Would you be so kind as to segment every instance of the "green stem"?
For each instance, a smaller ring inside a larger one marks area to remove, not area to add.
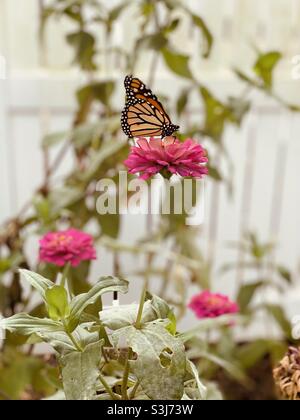
[[[109,385],[104,378],[100,372],[99,373],[99,378],[102,384],[107,392],[111,397],[114,400],[118,400],[121,398],[115,394],[114,394]]]
[[[72,333],[69,332],[68,327],[65,321],[63,321],[64,328],[67,335],[70,339],[73,344],[78,352],[83,352],[83,348],[81,346],[75,338]]]
[[[131,392],[129,397],[130,399],[130,400],[134,398],[136,394],[138,388],[140,384],[140,382],[141,381],[137,380]]]
[[[129,400],[127,391],[128,385],[128,381],[130,369],[131,347],[130,349],[129,347],[128,351],[124,369],[124,373],[123,377],[121,393],[122,393],[122,399],[124,400]]]
[[[142,292],[139,305],[139,308],[135,325],[136,328],[139,329],[141,328],[141,324],[143,312],[144,305],[146,296],[147,288],[147,281],[145,281]]]
[[[66,280],[68,279],[69,272],[71,267],[71,263],[69,261],[64,267],[62,275],[61,285],[64,287],[65,287]]]

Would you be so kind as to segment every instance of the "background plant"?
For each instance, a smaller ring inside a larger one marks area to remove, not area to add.
[[[149,74],[147,82],[154,85],[159,61],[163,61],[171,76],[181,79],[186,84],[177,98],[164,98],[183,128],[181,137],[194,136],[204,138],[210,146],[210,176],[217,182],[226,182],[230,193],[232,189],[229,173],[233,163],[223,141],[224,132],[229,125],[240,126],[250,107],[251,91],[259,89],[293,112],[298,111],[298,107],[277,96],[273,88],[274,71],[282,55],[279,51],[259,52],[257,59],[247,75],[236,68],[235,72],[241,80],[241,95],[220,99],[217,92],[212,92],[191,68],[189,56],[178,51],[172,40],[172,34],[179,30],[182,18],[178,16],[178,10],[186,16],[199,33],[202,39],[200,51],[195,52],[205,60],[209,60],[214,41],[213,36],[203,19],[187,8],[182,1],[139,1],[136,5],[140,18],[136,24],[135,39],[132,47],[114,45],[114,29],[124,13],[130,13],[132,2],[125,2],[112,9],[103,1],[51,1],[43,11],[41,18],[41,39],[50,19],[68,19],[74,28],[66,37],[73,52],[74,64],[84,72],[87,82],[77,92],[77,110],[73,120],[73,125],[68,132],[48,135],[42,143],[46,163],[50,148],[61,142],[61,150],[52,164],[45,167],[44,181],[33,198],[20,213],[7,222],[1,230],[0,238],[1,254],[0,270],[1,276],[1,311],[5,317],[20,311],[25,311],[30,307],[32,315],[39,316],[45,315],[44,307],[39,304],[31,307],[32,300],[23,292],[16,267],[29,268],[53,279],[57,273],[51,267],[43,265],[31,266],[24,250],[32,232],[39,234],[68,225],[84,230],[92,221],[97,226],[96,237],[101,245],[114,252],[114,275],[123,274],[119,258],[120,252],[146,255],[147,265],[143,271],[135,274],[141,277],[157,276],[161,279],[160,295],[177,308],[179,316],[183,315],[187,304],[185,293],[187,282],[206,289],[210,286],[212,261],[204,259],[201,248],[196,242],[195,228],[185,227],[184,218],[173,215],[163,218],[158,229],[152,229],[140,244],[124,244],[119,241],[120,219],[118,215],[99,216],[95,209],[95,182],[102,177],[116,178],[117,173],[128,153],[128,143],[120,130],[119,115],[123,104],[115,100],[115,95],[122,87],[120,81],[124,75],[138,71],[143,55],[147,50]],[[8,335],[3,352],[3,369],[16,369],[14,362],[20,360],[25,371],[24,376],[14,377],[14,385],[3,379],[0,387],[3,395],[12,398],[24,396],[24,391],[49,393],[49,384],[37,385],[36,376],[47,376],[48,365],[31,355],[24,355],[18,348],[26,341],[13,333]],[[270,285],[270,280],[260,273],[255,284],[247,286],[243,283],[248,279],[242,279],[238,295],[243,311],[249,315],[250,301],[256,290]],[[90,263],[86,263],[76,270],[70,270],[76,294],[90,290],[89,277]],[[200,123],[187,123],[185,117],[194,95],[205,111],[205,119]],[[71,150],[76,159],[75,168],[57,184],[55,176],[66,155]],[[113,74],[115,63],[119,63],[120,80],[112,77],[98,79],[98,69],[104,62],[107,67],[106,74]],[[286,339],[290,337],[284,313],[277,306],[272,315],[279,321]],[[275,287],[288,287],[281,280],[290,276],[287,271],[274,266],[273,271],[277,277]],[[169,249],[163,267],[156,265],[156,257],[167,244]],[[215,349],[215,353],[220,354],[227,359],[235,360],[234,339],[230,355],[225,355],[224,348]],[[105,48],[100,47],[94,34],[95,27],[103,32]],[[252,255],[255,264],[260,268],[263,257]],[[229,168],[225,175],[220,169],[222,161]],[[270,304],[263,309],[272,314]],[[32,359],[37,366],[31,369]],[[0,375],[9,379],[14,375]]]

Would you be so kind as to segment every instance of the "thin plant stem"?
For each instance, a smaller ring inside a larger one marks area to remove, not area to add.
[[[99,373],[99,378],[102,384],[107,392],[111,397],[113,400],[117,400],[122,399],[112,391],[109,385],[104,378],[100,372]]]
[[[141,328],[141,324],[143,312],[146,295],[147,289],[147,281],[145,281],[144,284],[140,299],[139,308],[135,325],[136,328],[139,329]]]
[[[123,378],[121,391],[123,400],[127,400],[129,399],[127,391],[128,385],[128,381],[130,369],[130,361],[131,353],[131,348],[129,348],[128,351],[124,369],[124,373]]]
[[[65,331],[67,335],[70,339],[73,344],[78,352],[83,352],[83,348],[81,346],[75,338],[71,332],[70,333],[67,325],[65,321],[63,319],[63,323]]]
[[[129,398],[130,400],[134,398],[136,394],[137,390],[140,385],[140,381],[138,380],[137,380],[129,396]]]
[[[69,273],[70,267],[70,262],[68,262],[64,267],[62,275],[61,285],[64,287],[65,287],[65,284]]]

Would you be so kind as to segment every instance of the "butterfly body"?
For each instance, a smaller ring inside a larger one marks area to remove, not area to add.
[[[145,84],[140,80],[131,76],[127,76],[124,82],[127,100],[121,119],[122,129],[129,138],[143,136],[147,137],[154,136],[159,136],[163,137],[170,136],[179,129],[179,126],[173,124],[161,104],[151,90],[147,88]]]

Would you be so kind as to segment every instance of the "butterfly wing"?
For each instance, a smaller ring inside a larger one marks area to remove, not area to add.
[[[170,119],[163,107],[151,90],[147,88],[143,82],[138,79],[131,76],[127,76],[124,83],[126,90],[127,102],[125,108],[122,113],[121,121],[123,130],[128,137],[151,136],[160,136],[164,137],[173,134],[179,127],[172,124]]]

